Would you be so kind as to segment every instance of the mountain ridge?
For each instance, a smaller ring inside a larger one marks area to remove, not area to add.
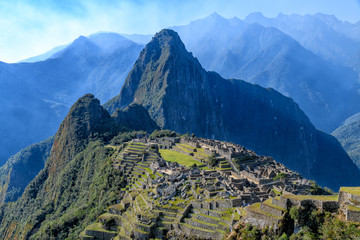
[[[267,89],[238,80],[226,80],[220,77],[217,73],[204,71],[198,60],[187,51],[183,44],[179,46],[171,46],[182,41],[176,32],[167,29],[157,33],[150,43],[145,47],[128,76],[119,95],[104,105],[111,113],[117,108],[123,109],[132,102],[143,105],[160,127],[182,133],[191,132],[198,136],[230,141],[238,143],[265,155],[270,155],[290,168],[298,171],[306,177],[314,179],[321,184],[336,188],[340,185],[339,179],[343,179],[348,184],[356,184],[360,172],[356,169],[350,169],[354,166],[350,159],[333,137],[319,132],[314,128],[307,117],[294,101],[271,89]],[[316,164],[325,153],[322,147],[327,144],[332,145],[334,151],[330,168],[336,165],[344,165],[350,168],[340,167],[344,171],[351,171],[353,175],[358,177],[345,180],[347,174],[339,174],[337,181],[324,172],[322,176],[315,174],[320,166]],[[336,160],[335,156],[340,157],[341,162]],[[286,144],[286,149],[282,148]]]

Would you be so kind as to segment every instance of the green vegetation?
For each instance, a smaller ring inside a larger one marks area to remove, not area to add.
[[[313,200],[328,201],[338,201],[338,195],[293,195],[289,194],[287,195],[283,195],[283,197],[291,199],[300,200],[300,201],[309,199]]]
[[[53,143],[54,137],[48,139],[36,144],[34,144],[21,150],[21,151],[11,157],[4,166],[0,167],[0,204],[3,202],[9,202],[16,201],[22,194],[25,188],[36,175],[40,170],[44,168],[46,161],[50,153],[51,148]],[[15,172],[17,174],[11,174]]]
[[[310,193],[313,195],[333,195],[335,194],[331,189],[324,187],[326,188],[323,188],[316,183],[315,181],[311,181],[311,186]]]
[[[348,205],[347,208],[352,211],[355,211],[360,212],[360,208],[353,205]]]
[[[152,139],[164,137],[174,137],[179,136],[176,132],[169,130],[156,130],[150,135],[150,139]]]
[[[272,201],[270,198],[268,199],[262,203],[269,206],[271,206],[273,208],[284,211],[285,211],[287,210],[283,208],[276,205],[274,205],[273,206]]]
[[[279,173],[272,179],[275,181],[276,181],[287,178],[287,174],[285,173],[281,173],[283,172]]]
[[[208,157],[208,165],[212,167],[215,167],[217,163],[216,155],[214,154],[212,154],[212,155]]]
[[[351,194],[360,196],[360,187],[342,187],[341,186],[340,191],[349,193]]]
[[[347,121],[346,119],[345,124],[336,129],[332,134],[337,138],[350,157],[356,165],[360,168],[360,136],[359,131],[360,127],[359,114],[355,114],[357,115],[350,117]]]
[[[186,154],[181,153],[170,150],[164,149],[160,149],[159,151],[161,155],[166,161],[175,162],[176,162],[182,165],[189,167],[193,166],[195,163],[197,166],[202,164],[202,163],[194,159],[193,157]]]
[[[250,209],[254,211],[262,214],[267,215],[270,217],[277,219],[281,219],[281,217],[276,216],[266,212],[260,210],[261,203],[259,202],[257,203],[255,203],[247,207]]]
[[[46,174],[50,169],[49,165],[32,181],[25,191],[23,195],[16,203],[4,205],[0,207],[0,217],[5,210],[8,217],[4,218],[0,228],[0,237],[6,233],[12,239],[28,238],[33,239],[77,239],[81,231],[87,226],[96,221],[97,217],[104,213],[109,206],[115,204],[124,182],[120,171],[115,170],[112,164],[111,158],[114,151],[107,147],[102,141],[98,141],[90,142],[84,150],[77,153],[66,165],[56,177],[53,181],[55,185],[47,186],[48,179]],[[120,139],[126,140],[137,135],[134,131],[131,133],[122,133],[117,136],[118,144],[121,144]],[[30,237],[29,233],[31,232],[33,228],[38,228],[38,231]],[[31,202],[31,208],[23,208],[23,206],[29,206]],[[8,229],[17,229],[13,233]],[[49,190],[52,194],[44,194]]]
[[[274,189],[272,189],[277,196],[281,196],[282,194],[282,192],[280,192],[273,188]]]

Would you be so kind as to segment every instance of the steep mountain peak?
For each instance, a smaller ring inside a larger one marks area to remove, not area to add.
[[[169,29],[165,29],[155,34],[155,35],[150,42],[146,45],[145,49],[141,52],[140,57],[144,64],[160,60],[162,62],[166,61],[170,55],[177,57],[181,55],[187,54],[185,46],[181,40],[179,36],[175,31]]]
[[[80,36],[71,43],[71,44],[61,51],[58,52],[51,56],[51,58],[66,57],[72,57],[81,56],[86,54],[90,54],[92,55],[100,52],[101,51],[100,47],[99,47],[91,41],[91,40],[84,36]]]
[[[151,47],[160,47],[161,49],[172,48],[176,48],[179,50],[186,50],[184,45],[179,36],[176,32],[170,29],[164,29],[159,32],[155,34],[155,35],[151,41],[147,46],[150,48]]]
[[[121,35],[117,33],[107,32],[98,32],[100,33],[96,33],[89,36],[89,40],[96,45],[106,52],[111,52],[115,50],[116,49],[120,48],[124,49],[136,44],[136,43]]]
[[[245,19],[245,21],[252,22],[258,22],[264,19],[265,18],[263,14],[260,12],[252,12],[254,13],[250,13]]]
[[[155,35],[142,51],[132,70],[130,72],[121,91],[120,96],[113,99],[105,105],[112,114],[116,109],[111,106],[116,106],[122,109],[133,102],[146,106],[148,106],[152,103],[142,101],[150,98],[150,95],[157,96],[161,96],[165,95],[167,87],[182,84],[191,84],[200,79],[194,75],[205,71],[201,66],[197,59],[191,53],[186,50],[185,46],[176,32],[168,29],[164,29]],[[185,69],[193,68],[193,72],[184,72]],[[156,111],[155,109],[148,109],[150,113]],[[143,93],[140,91],[136,91],[136,89],[144,89]],[[162,105],[158,101],[157,106]],[[163,126],[159,121],[158,125]],[[179,75],[180,71],[183,75]],[[148,96],[145,94],[151,94]],[[149,87],[151,87],[149,92]]]
[[[216,12],[213,12],[213,13],[209,15],[206,19],[211,20],[216,20],[216,21],[220,20],[224,20],[225,18],[220,15]]]
[[[107,111],[100,105],[100,101],[91,94],[86,94],[78,100],[71,108],[69,112],[61,124],[57,133],[55,136],[54,143],[50,154],[50,158],[48,161],[49,165],[50,177],[54,178],[66,164],[72,158],[85,147],[88,142],[90,137],[101,130],[101,124],[111,120],[111,117]]]

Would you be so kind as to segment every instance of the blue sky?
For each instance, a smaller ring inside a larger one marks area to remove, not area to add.
[[[230,18],[236,16],[243,20],[249,13],[259,11],[268,17],[274,17],[280,13],[289,14],[295,13],[300,14],[313,14],[318,12],[333,14],[340,19],[352,22],[360,21],[360,0],[92,0],[91,0],[0,0],[0,61],[13,62],[43,53],[56,46],[70,42],[80,35],[88,35],[100,31],[110,31],[122,33],[135,33],[152,34],[165,27],[186,24],[193,20],[205,17],[215,11],[225,17]]]

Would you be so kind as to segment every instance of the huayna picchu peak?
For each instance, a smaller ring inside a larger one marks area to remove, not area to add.
[[[127,77],[119,95],[112,99],[103,106],[112,114],[116,108],[122,109],[133,103],[140,104],[148,110],[151,117],[161,128],[168,129],[181,133],[190,132],[202,137],[235,142],[262,154],[271,156],[286,166],[299,172],[305,177],[316,180],[321,185],[336,189],[344,185],[355,185],[360,184],[360,172],[334,137],[315,129],[305,114],[293,100],[284,96],[272,89],[267,89],[236,79],[224,79],[215,72],[206,72],[197,60],[191,53],[187,52],[179,36],[172,30],[165,29],[155,35],[149,44],[142,50],[138,59]]]

